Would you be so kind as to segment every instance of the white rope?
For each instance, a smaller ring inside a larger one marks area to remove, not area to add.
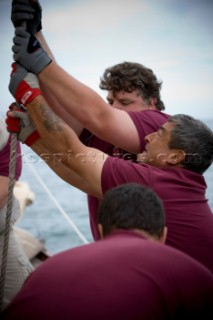
[[[70,218],[68,215],[61,206],[55,198],[49,189],[41,178],[33,167],[31,163],[28,163],[28,164],[30,168],[33,172],[37,179],[40,183],[51,199],[62,215],[64,217],[74,230],[82,241],[82,242],[86,244],[90,242],[83,236],[83,235],[72,220]]]

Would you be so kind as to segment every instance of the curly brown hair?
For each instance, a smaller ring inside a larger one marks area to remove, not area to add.
[[[123,62],[115,65],[106,69],[103,75],[100,80],[100,85],[99,85],[101,89],[111,91],[115,94],[119,91],[131,92],[135,90],[138,90],[145,101],[149,102],[152,98],[156,98],[156,108],[159,110],[164,110],[165,108],[164,104],[161,99],[160,95],[160,91],[162,82],[157,80],[157,78],[151,69],[147,68],[139,63],[129,62]]]

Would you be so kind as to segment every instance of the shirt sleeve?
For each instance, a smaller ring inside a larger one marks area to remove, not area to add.
[[[152,110],[148,109],[138,112],[128,112],[128,113],[135,125],[138,132],[139,138],[140,138],[141,152],[144,150],[145,144],[145,140],[144,140],[147,135],[156,131],[165,123],[170,116],[164,113],[157,110]]]

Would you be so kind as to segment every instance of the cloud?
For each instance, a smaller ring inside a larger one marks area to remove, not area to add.
[[[137,0],[128,0],[124,1],[120,0],[115,1],[113,0],[104,1],[94,0],[89,1],[81,1],[73,3],[68,3],[62,7],[61,5],[52,7],[50,11],[46,8],[45,15],[45,19],[49,33],[52,29],[56,29],[56,22],[57,20],[58,32],[66,32],[69,30],[81,32],[91,32],[98,33],[106,30],[115,28],[133,18],[135,14],[142,11],[142,12],[146,10],[146,2]]]

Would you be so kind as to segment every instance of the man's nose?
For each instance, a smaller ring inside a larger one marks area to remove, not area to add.
[[[150,134],[146,136],[145,137],[144,139],[146,143],[149,143],[153,134],[152,132],[151,134]]]

